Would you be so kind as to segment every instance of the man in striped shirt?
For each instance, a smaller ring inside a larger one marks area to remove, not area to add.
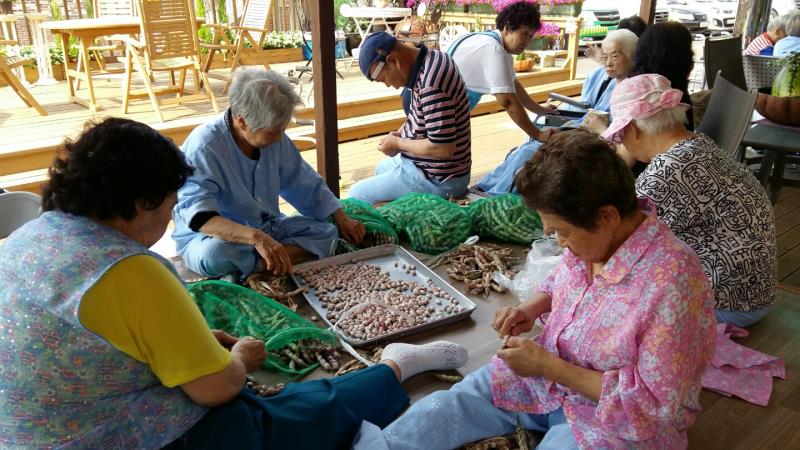
[[[383,32],[370,35],[360,46],[359,63],[362,73],[371,81],[381,82],[395,88],[408,87],[412,93],[407,120],[399,131],[390,133],[379,142],[378,149],[389,157],[376,165],[376,175],[356,183],[349,191],[350,197],[373,203],[393,200],[411,192],[431,193],[445,197],[464,195],[469,182],[471,165],[471,136],[469,106],[465,84],[453,60],[443,52],[428,49],[424,46],[414,47],[399,42],[390,34]]]

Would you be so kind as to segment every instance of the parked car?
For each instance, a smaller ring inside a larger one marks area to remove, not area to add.
[[[654,23],[658,23],[668,21],[670,12],[668,7],[662,6],[657,4],[655,13],[654,14]]]
[[[582,6],[580,17],[583,19],[583,26],[581,32],[580,38],[582,42],[597,41],[602,41],[605,37],[608,31],[616,29],[620,19],[620,13],[613,1],[605,0],[585,0]]]
[[[701,34],[707,34],[709,25],[709,19],[707,14],[693,5],[691,6],[679,3],[687,0],[668,0],[669,12],[669,19],[684,24],[692,33]]]
[[[624,18],[640,14],[641,0],[616,0],[611,4],[616,6],[620,13],[621,18]],[[655,20],[654,18],[655,23],[661,22],[669,20],[669,8],[663,4],[665,2],[661,1],[656,3]]]
[[[732,31],[735,23],[735,19],[737,11],[738,1],[704,0],[693,0],[692,6],[706,13],[709,20],[709,25],[708,27],[710,31]]]

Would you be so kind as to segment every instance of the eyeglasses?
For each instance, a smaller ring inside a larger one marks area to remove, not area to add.
[[[379,60],[375,66],[370,72],[370,76],[372,80],[377,80],[377,78],[380,74],[385,64],[385,60]]]

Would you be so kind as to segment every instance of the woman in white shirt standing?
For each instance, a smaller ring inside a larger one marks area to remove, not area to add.
[[[491,31],[470,33],[460,37],[445,50],[454,60],[466,84],[471,109],[476,106],[482,95],[489,94],[493,95],[515,123],[533,139],[539,139],[540,131],[529,118],[527,110],[537,114],[552,114],[556,111],[541,106],[532,100],[516,77],[512,55],[523,52],[541,26],[539,8],[537,4],[523,0],[512,4],[501,10],[496,17],[496,29]]]

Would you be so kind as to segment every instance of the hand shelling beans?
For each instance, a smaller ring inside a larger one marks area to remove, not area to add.
[[[472,294],[482,294],[488,297],[490,290],[502,293],[508,290],[493,281],[493,274],[497,271],[513,279],[517,272],[509,268],[518,259],[512,256],[513,249],[486,244],[482,245],[462,244],[456,249],[436,260],[434,264],[429,267],[433,268],[441,264],[451,264],[451,268],[446,269],[448,276],[453,279],[464,283],[468,292]]]
[[[286,384],[280,383],[273,386],[268,386],[263,384],[259,384],[255,378],[249,375],[247,375],[245,387],[254,391],[255,394],[265,398],[273,396],[279,394],[284,388]]]
[[[254,273],[247,278],[245,282],[247,286],[254,290],[287,306],[293,311],[297,311],[298,305],[293,300],[293,296],[303,293],[305,288],[299,288],[295,290],[287,292],[285,287],[286,285],[286,276],[280,276],[276,277],[272,275],[264,273]]]
[[[457,299],[435,285],[429,279],[427,285],[405,280],[393,280],[388,271],[382,271],[379,267],[358,262],[352,262],[348,264],[330,267],[323,269],[314,269],[297,273],[315,293],[326,313],[327,320],[348,335],[358,340],[369,340],[420,325],[424,323],[458,313],[466,309]],[[415,277],[417,270],[416,266],[397,263],[395,267]]]
[[[317,340],[308,339],[290,343],[283,348],[271,350],[278,356],[293,370],[300,370],[317,363],[325,370],[332,373],[337,371],[340,367],[341,355],[336,348],[326,343]]]

